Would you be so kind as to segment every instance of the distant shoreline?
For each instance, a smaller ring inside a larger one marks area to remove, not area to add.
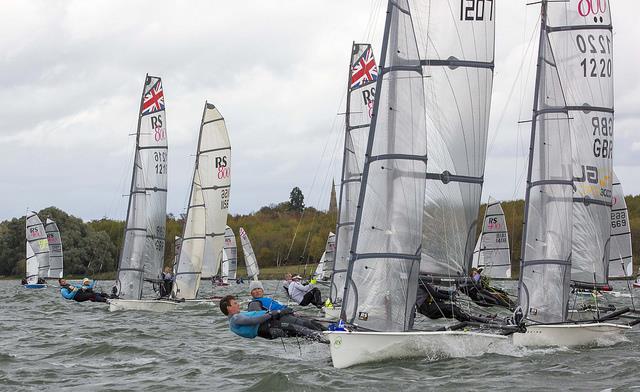
[[[285,273],[298,274],[305,277],[311,276],[315,270],[317,264],[313,263],[314,264],[307,264],[305,269],[305,264],[295,265],[287,265],[278,267],[272,266],[260,268],[260,278],[265,280],[282,279]],[[115,280],[116,275],[116,271],[110,272],[102,272],[91,275],[81,275],[75,274],[69,275],[65,275],[64,278],[70,280],[80,280],[86,277],[99,280]],[[0,276],[0,280],[21,280],[24,276]],[[236,276],[246,278],[246,268],[239,268]],[[50,280],[58,280],[56,279],[47,279]]]

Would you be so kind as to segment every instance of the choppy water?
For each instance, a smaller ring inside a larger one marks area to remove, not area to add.
[[[426,390],[587,390],[591,391],[640,389],[640,336],[635,329],[627,334],[627,341],[612,346],[579,349],[512,349],[502,353],[458,358],[414,359],[371,364],[341,370],[332,368],[328,346],[289,338],[283,341],[249,340],[238,338],[229,331],[226,319],[217,307],[205,304],[184,306],[168,314],[140,312],[110,312],[104,304],[63,300],[56,289],[25,290],[15,281],[0,281],[0,297],[3,303],[0,318],[0,390],[20,391],[25,390],[121,390],[226,390],[266,391],[277,390],[313,391],[345,390],[354,391],[392,390],[419,391]],[[248,299],[248,285],[235,285],[215,289],[216,295],[237,294]],[[273,293],[278,282],[265,282],[266,293]],[[618,305],[630,303],[630,298],[617,298],[612,301]],[[107,291],[111,284],[103,282],[102,287]],[[208,293],[212,290],[207,282],[204,287]]]

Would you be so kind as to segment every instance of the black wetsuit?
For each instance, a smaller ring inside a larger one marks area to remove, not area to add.
[[[73,299],[78,302],[90,301],[95,302],[106,302],[107,295],[103,293],[96,293],[91,289],[80,289],[76,294]]]
[[[420,282],[418,286],[418,291],[416,299],[416,305],[418,312],[431,319],[448,318],[454,318],[462,322],[470,320],[469,316],[465,313],[457,306],[451,302],[451,295],[449,292],[437,289],[427,283]]]
[[[289,308],[284,308],[288,310],[275,319],[275,317],[264,324],[272,324],[266,327],[266,329],[274,329],[288,331],[293,331],[296,335],[285,335],[288,336],[299,336],[316,335],[318,331],[324,331],[328,329],[316,321],[293,315],[293,310]],[[248,305],[248,311],[252,311],[263,310],[268,311],[270,310],[263,307],[261,302],[257,300],[253,300]],[[274,338],[283,336],[280,331],[274,331],[267,333],[270,335],[275,334]],[[262,324],[259,330],[259,335],[264,338],[265,336],[260,335],[260,330],[263,329]]]
[[[506,292],[500,289],[486,285],[481,282],[474,282],[460,287],[460,291],[467,295],[478,305],[483,307],[500,306],[513,310],[515,308],[515,304],[511,300]]]

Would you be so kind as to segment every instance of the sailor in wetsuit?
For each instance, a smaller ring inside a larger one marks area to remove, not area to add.
[[[291,309],[286,306],[271,298],[264,296],[264,291],[262,283],[259,281],[252,281],[250,284],[250,293],[253,299],[248,305],[248,311],[256,311],[263,310],[267,311],[278,310],[280,311],[285,310],[289,311]],[[288,323],[300,325],[311,330],[322,331],[327,329],[323,325],[315,321],[294,316],[293,314],[281,314],[279,321],[280,324]]]
[[[107,295],[103,293],[96,293],[92,290],[95,285],[95,281],[91,282],[88,278],[84,278],[82,285],[71,285],[64,279],[60,278],[58,281],[60,285],[60,293],[65,299],[72,300],[79,302],[89,301],[94,302],[106,302]]]
[[[482,269],[472,268],[470,272],[470,276],[472,279],[472,283],[460,286],[460,291],[467,295],[478,305],[483,307],[496,306],[501,306],[513,310],[516,306],[505,291],[491,286],[487,277],[481,275]]]
[[[448,318],[454,318],[462,322],[470,320],[469,316],[453,303],[456,293],[438,289],[423,281],[419,281],[416,301],[416,305],[418,312],[431,319],[438,319],[443,317]]]
[[[301,325],[282,322],[279,320],[282,316],[289,315],[293,312],[289,307],[281,310],[273,310],[269,312],[264,310],[245,312],[240,312],[240,306],[234,296],[228,295],[223,298],[220,302],[220,309],[229,319],[229,325],[232,332],[242,337],[252,339],[258,336],[267,339],[275,339],[279,337],[299,336],[311,338],[318,341],[327,343],[327,341],[319,331],[312,330]]]

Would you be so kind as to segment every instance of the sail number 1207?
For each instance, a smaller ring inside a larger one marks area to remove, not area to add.
[[[467,21],[480,21],[487,20],[491,21],[493,16],[493,0],[460,0],[460,20]]]

